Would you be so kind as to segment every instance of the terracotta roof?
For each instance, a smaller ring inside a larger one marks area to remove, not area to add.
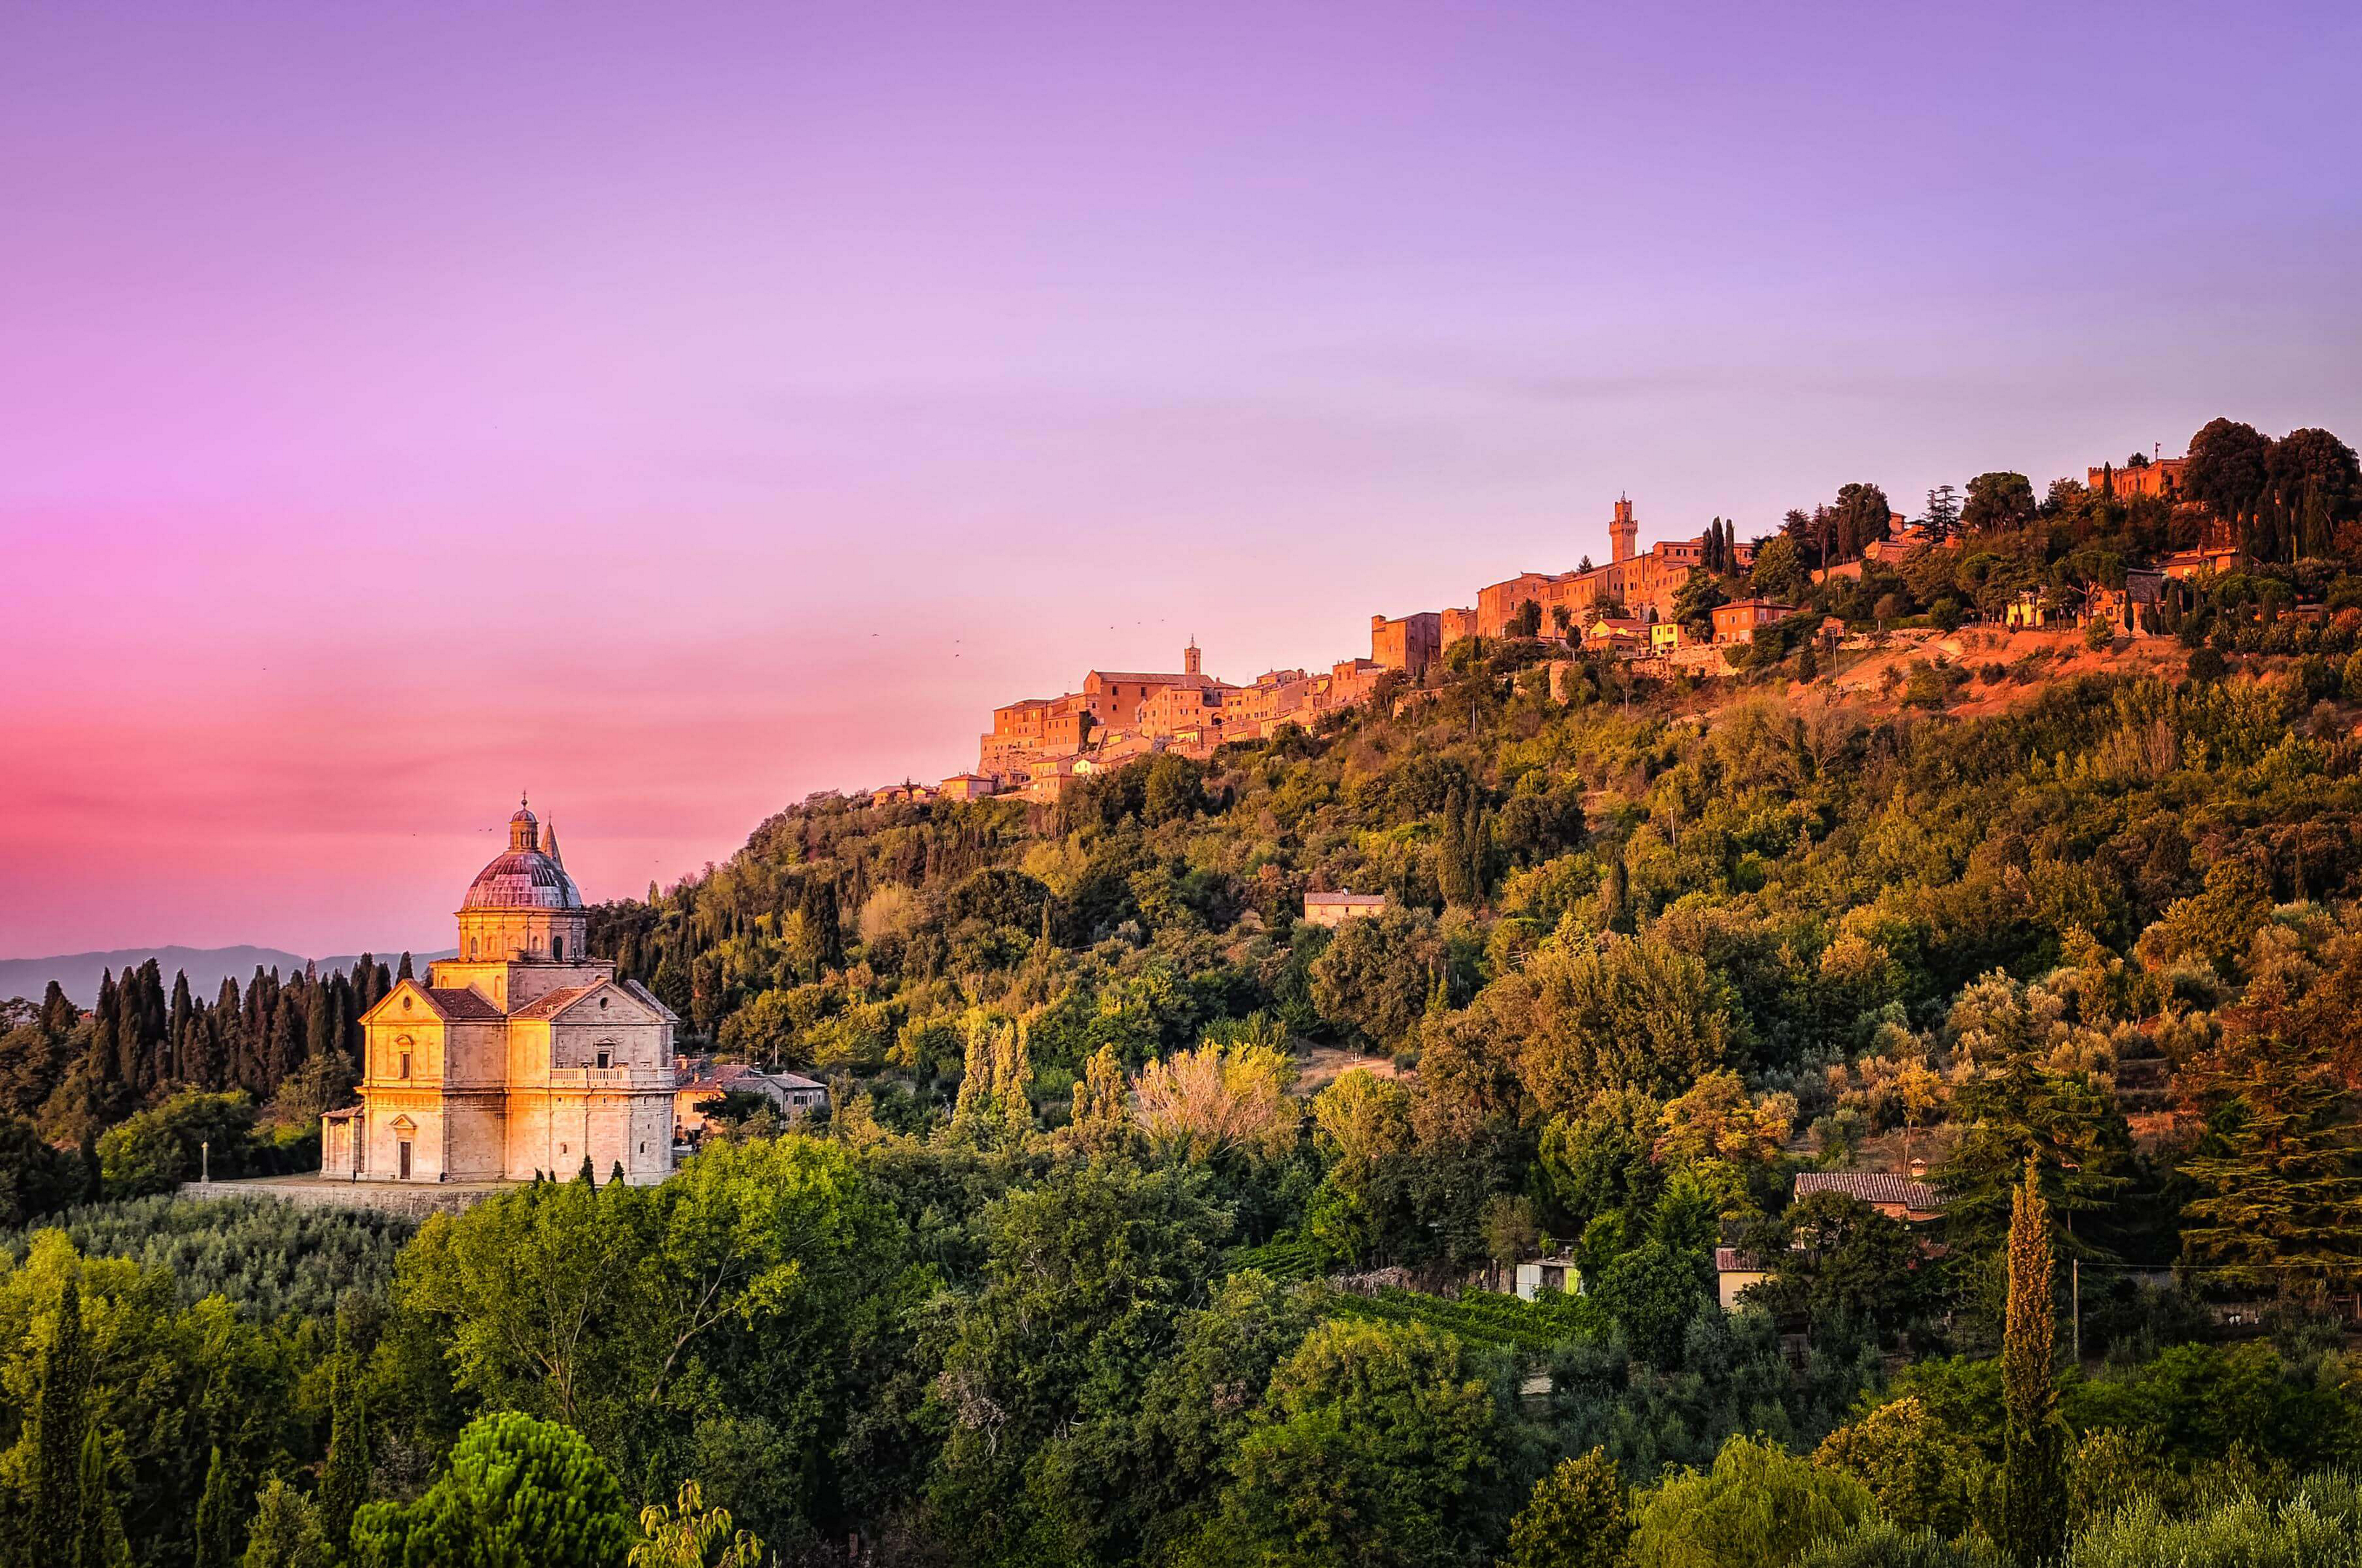
[[[1719,1272],[1769,1272],[1760,1259],[1729,1246],[1719,1246],[1715,1249],[1715,1267]]]
[[[1384,905],[1387,900],[1387,895],[1329,891],[1311,891],[1305,895],[1307,904],[1341,905],[1357,907],[1374,907]]]
[[[1794,1178],[1794,1196],[1797,1200],[1818,1191],[1836,1191],[1873,1205],[1896,1204],[1914,1210],[1937,1211],[1944,1208],[1944,1198],[1929,1184],[1893,1172],[1842,1171],[1838,1172],[1800,1172]]]
[[[712,1093],[727,1092],[732,1087],[750,1079],[763,1080],[790,1089],[822,1089],[823,1084],[793,1073],[783,1071],[767,1074],[745,1063],[720,1063],[677,1070],[677,1092],[706,1091]]]
[[[504,1016],[499,1010],[470,988],[420,988],[435,1006],[448,1021],[498,1021]]]
[[[512,1016],[519,1018],[546,1019],[553,1017],[605,982],[595,981],[589,985],[557,988],[545,994],[514,1011]]]

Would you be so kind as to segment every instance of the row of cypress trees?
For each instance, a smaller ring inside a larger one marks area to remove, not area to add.
[[[90,1403],[94,1375],[78,1284],[70,1276],[62,1286],[55,1325],[29,1414],[32,1435],[31,1513],[17,1560],[59,1568],[129,1568],[132,1560],[115,1491],[105,1427]],[[344,1314],[339,1314],[331,1373],[331,1430],[328,1448],[312,1496],[292,1496],[300,1537],[332,1545],[339,1561],[356,1513],[367,1499],[370,1472],[367,1422],[360,1392],[360,1368]],[[238,1477],[217,1442],[213,1448],[194,1523],[194,1568],[231,1568],[241,1561],[248,1511],[239,1501],[251,1479]],[[283,1478],[272,1477],[261,1495],[267,1504],[289,1497]]]

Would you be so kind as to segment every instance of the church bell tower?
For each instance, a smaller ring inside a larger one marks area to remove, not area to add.
[[[1629,497],[1620,497],[1615,504],[1610,528],[1611,560],[1615,563],[1621,563],[1633,558],[1637,551],[1637,525]]]

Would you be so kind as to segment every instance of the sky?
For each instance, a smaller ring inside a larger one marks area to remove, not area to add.
[[[1366,653],[1368,617],[1470,602],[1484,582],[1600,555],[1616,495],[1634,497],[1645,543],[1733,517],[1744,535],[1865,480],[1915,513],[1927,487],[2003,468],[2047,480],[2186,438],[2215,414],[2362,436],[2361,11],[2347,4],[2147,5],[1025,4],[133,5],[0,8],[0,957],[156,944],[262,944],[311,954],[446,945],[458,897],[527,790],[590,900],[635,895],[730,855],[761,819],[812,790],[939,777],[970,765],[993,703],[1075,689],[1088,668],[1172,668],[1192,634],[1226,679]]]

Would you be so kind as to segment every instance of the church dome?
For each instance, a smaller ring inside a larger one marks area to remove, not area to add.
[[[461,910],[502,909],[581,910],[580,894],[559,862],[535,849],[505,851],[491,861],[474,878],[462,902]]]
[[[522,803],[509,823],[510,847],[488,864],[473,879],[461,904],[462,912],[472,910],[581,910],[580,896],[558,856],[554,831],[542,836],[536,817]]]

